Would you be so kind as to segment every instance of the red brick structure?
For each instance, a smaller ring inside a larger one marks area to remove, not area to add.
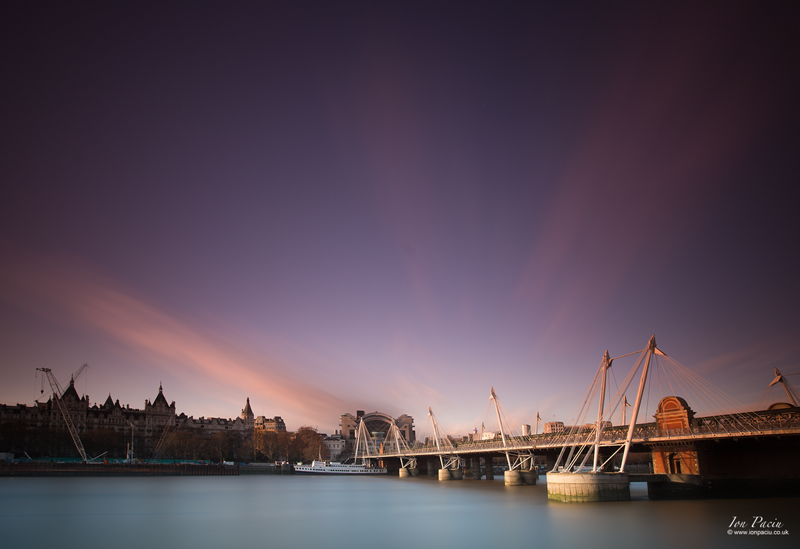
[[[653,472],[657,474],[673,474],[696,475],[700,472],[697,449],[693,444],[685,444],[676,445],[667,443],[663,445],[654,446],[652,454],[653,462]],[[655,415],[659,435],[684,434],[691,431],[694,426],[694,412],[682,397],[670,396],[661,400]]]

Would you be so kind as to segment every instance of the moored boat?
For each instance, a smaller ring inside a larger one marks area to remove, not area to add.
[[[387,474],[386,468],[376,467],[369,464],[351,464],[329,461],[314,460],[310,465],[294,465],[295,472],[299,474],[318,474],[341,475],[364,475]]]

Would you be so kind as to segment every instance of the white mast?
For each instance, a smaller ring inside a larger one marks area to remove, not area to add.
[[[627,400],[627,396],[623,396],[622,417],[622,421],[621,425],[625,426],[626,422],[626,408],[631,406],[630,405]]]
[[[628,455],[636,424],[643,394],[648,371],[651,358],[653,354],[660,354],[666,356],[665,353],[661,352],[656,346],[655,336],[653,335],[649,341],[648,346],[645,350],[647,354],[646,362],[643,368],[641,379],[633,409],[631,422],[625,444],[625,447],[620,468],[620,472],[624,472],[627,456]]]
[[[359,423],[357,430],[355,454],[354,455],[354,463],[357,463],[361,446],[364,448],[361,452],[362,463],[367,464],[366,459],[371,457],[370,443],[371,439],[368,432],[367,432],[365,423],[362,416]],[[365,458],[363,454],[367,454]],[[361,442],[363,437],[363,443]]]
[[[440,435],[437,422],[434,415],[433,415],[431,407],[429,407],[429,416],[432,422],[437,451],[439,454],[441,469],[445,469],[444,462],[441,452],[440,441]]]
[[[507,446],[504,431],[498,404],[496,394],[494,389],[492,385],[491,390],[490,399],[493,400],[497,416],[498,422],[500,429],[503,446],[505,449]],[[510,458],[509,454],[506,450],[505,454],[508,462],[509,470],[513,469],[513,467]]]
[[[774,368],[775,373],[776,377],[769,385],[770,387],[780,382],[782,384],[785,391],[793,406],[797,407],[798,405],[794,397],[790,391],[786,381],[780,371],[776,368]],[[792,373],[788,375],[793,375]]]
[[[608,350],[606,350],[603,357],[602,370],[601,389],[599,403],[596,430],[596,436],[594,452],[594,458],[592,471],[597,473],[597,465],[599,453],[599,446],[603,422],[603,411],[606,383],[607,370],[611,366],[612,360],[609,355]]]

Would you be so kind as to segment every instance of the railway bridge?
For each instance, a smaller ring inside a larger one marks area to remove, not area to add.
[[[561,501],[601,501],[630,499],[629,482],[647,482],[650,498],[800,494],[800,415],[797,392],[779,371],[770,385],[784,388],[788,402],[776,403],[761,411],[746,410],[657,348],[654,335],[645,349],[624,356],[639,355],[633,367],[616,393],[607,398],[607,373],[615,360],[606,351],[578,417],[584,420],[596,403],[597,417],[592,423],[580,422],[557,433],[519,434],[492,387],[489,398],[499,426],[498,435],[485,440],[456,440],[443,434],[430,408],[425,426],[433,433],[410,446],[394,427],[381,442],[370,440],[364,429],[359,431],[360,456],[379,460],[405,478],[425,473],[443,480],[494,478],[495,473],[504,475],[506,485],[536,484],[540,471],[547,471],[548,497]],[[659,368],[659,380],[677,374],[682,383],[669,383],[673,390],[677,385],[701,400],[711,401],[728,411],[698,416],[684,398],[673,394],[662,398],[653,412],[655,422],[641,423],[638,419],[649,370]],[[639,371],[640,380],[629,424],[624,420],[615,426],[610,420],[621,409],[623,416],[627,405],[626,391]],[[631,456],[638,458],[638,463],[631,463]]]

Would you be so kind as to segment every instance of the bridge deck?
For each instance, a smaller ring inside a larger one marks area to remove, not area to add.
[[[710,427],[706,426],[694,429],[678,429],[660,433],[651,423],[635,429],[632,444],[647,444],[693,442],[704,440],[750,438],[800,435],[800,419],[764,422],[753,429],[741,430],[733,430],[724,426]],[[523,439],[507,439],[505,444],[501,441],[488,441],[455,443],[452,448],[415,447],[407,451],[386,450],[378,457],[405,457],[476,454],[500,452],[515,452],[553,449],[568,446],[581,446],[594,443],[594,438],[587,442],[586,437],[577,441],[574,432],[571,436],[567,434],[532,435]],[[600,446],[617,446],[625,443],[625,437],[622,429],[612,429],[601,434]]]

